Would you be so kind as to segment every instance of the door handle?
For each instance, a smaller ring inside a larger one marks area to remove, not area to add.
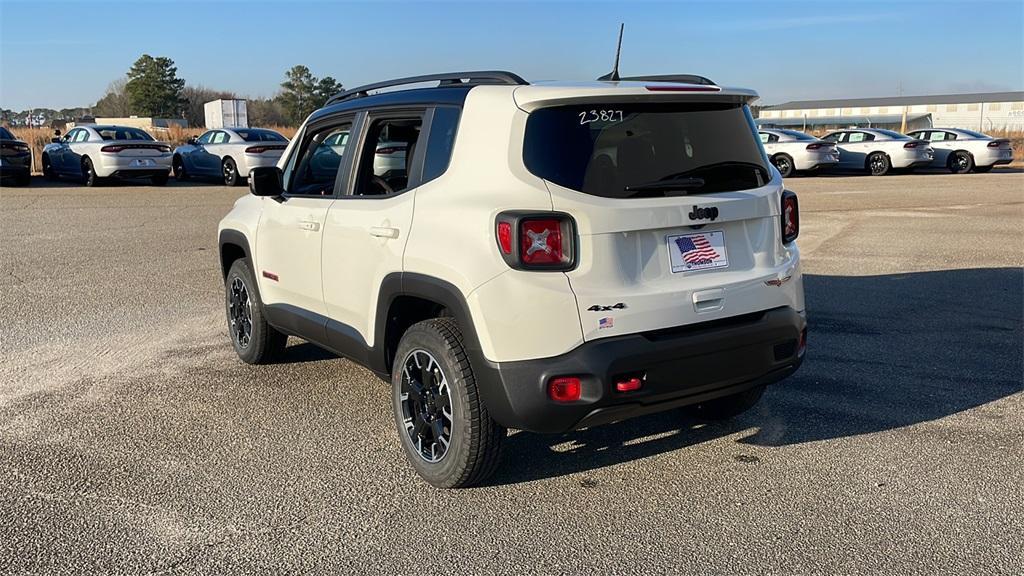
[[[399,229],[390,227],[374,226],[369,229],[369,234],[376,237],[389,238],[393,239],[399,237]]]
[[[299,222],[299,228],[305,230],[310,231],[314,231],[314,232],[319,230],[320,226],[319,222],[313,221],[304,220]]]

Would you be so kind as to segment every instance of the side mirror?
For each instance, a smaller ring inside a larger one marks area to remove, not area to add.
[[[60,129],[55,129],[54,132],[54,136],[59,138],[60,137],[62,133]]]
[[[280,196],[284,193],[283,186],[283,176],[281,170],[276,167],[258,167],[251,170],[249,177],[249,187],[252,194],[258,196],[269,196],[273,197]]]
[[[198,138],[195,136],[190,136],[187,140],[187,144],[192,145],[196,145],[198,142]]]

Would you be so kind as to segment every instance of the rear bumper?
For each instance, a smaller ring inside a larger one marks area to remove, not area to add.
[[[901,154],[896,154],[891,157],[891,164],[893,168],[910,168],[926,166],[932,163],[934,159],[934,154],[930,151],[908,151]]]
[[[839,163],[839,156],[838,152],[832,153],[809,152],[798,158],[794,158],[794,168],[798,170],[811,170],[830,167]]]
[[[162,171],[170,172],[172,154],[168,153],[157,156],[137,157],[124,157],[114,154],[99,154],[97,162],[93,162],[97,176],[104,177],[118,177],[122,178],[143,177]],[[137,160],[147,160],[151,162],[147,165],[143,166],[132,165]]]
[[[538,432],[555,433],[592,426],[706,401],[783,379],[797,370],[804,358],[798,345],[807,320],[789,306],[766,311],[699,324],[590,341],[563,355],[544,359],[512,362],[490,363],[476,371],[479,386],[492,417],[506,427]],[[547,382],[556,376],[578,376],[582,382],[581,400],[570,403],[558,403],[548,399]],[[615,391],[615,381],[624,376],[643,377],[641,390],[624,393]]]

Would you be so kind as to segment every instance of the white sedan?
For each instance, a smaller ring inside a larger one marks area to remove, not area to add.
[[[927,141],[913,138],[890,130],[870,128],[856,128],[836,131],[822,138],[822,140],[835,143],[840,153],[839,168],[868,171],[871,175],[880,176],[889,173],[892,168],[909,169],[929,165],[933,160],[933,150]]]
[[[177,180],[186,180],[192,176],[216,178],[222,180],[228,186],[240,185],[254,167],[275,166],[289,143],[288,139],[279,133],[268,129],[250,128],[223,128],[209,130],[197,138],[190,138],[188,142],[174,150],[173,161],[173,170]]]
[[[64,176],[80,179],[88,186],[99,185],[105,178],[133,179],[148,178],[156,185],[165,185],[168,180],[171,162],[171,148],[168,144],[157,141],[145,131],[138,128],[108,125],[81,125],[73,128],[62,137],[58,129],[50,143],[44,147],[41,158],[44,175],[51,179]]]
[[[785,179],[797,171],[808,171],[835,165],[839,162],[839,153],[834,142],[824,141],[800,131],[784,129],[760,129],[759,133],[761,141],[769,158]]]
[[[932,167],[945,167],[954,173],[981,172],[988,172],[993,166],[1012,162],[1013,150],[1009,139],[992,137],[978,132],[964,129],[940,128],[928,128],[907,133],[911,137],[929,141],[935,153]]]

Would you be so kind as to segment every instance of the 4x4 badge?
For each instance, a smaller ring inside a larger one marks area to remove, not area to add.
[[[617,309],[624,309],[628,307],[623,303],[618,303],[609,306],[599,305],[593,305],[586,309],[589,311],[609,311]]]

